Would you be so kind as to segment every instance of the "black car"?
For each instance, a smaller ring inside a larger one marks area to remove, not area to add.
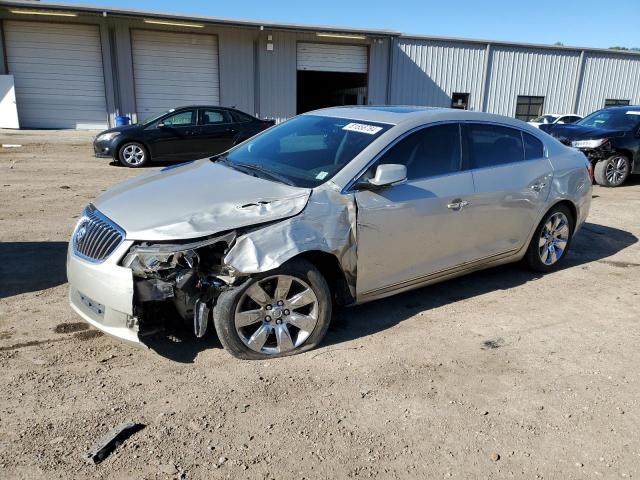
[[[565,144],[581,150],[589,159],[593,166],[595,180],[600,186],[613,187],[621,186],[631,173],[640,173],[640,106],[608,107],[595,112],[574,124],[564,125],[541,125],[540,129],[552,135]]]
[[[94,140],[94,150],[97,157],[112,158],[125,166],[136,168],[146,165],[153,160],[190,160],[218,154],[275,124],[275,120],[261,120],[232,108],[212,106],[187,106],[170,110],[148,118],[139,123],[110,129],[100,133]]]

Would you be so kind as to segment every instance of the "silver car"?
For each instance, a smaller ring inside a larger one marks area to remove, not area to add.
[[[573,237],[588,216],[593,182],[586,157],[526,123],[506,117],[467,111],[413,107],[350,107],[325,109],[298,116],[274,127],[216,157],[169,167],[130,180],[108,190],[86,208],[71,238],[67,264],[71,307],[89,323],[105,332],[135,344],[144,344],[150,334],[176,321],[185,321],[199,338],[212,323],[223,346],[235,357],[254,360],[302,352],[318,345],[328,329],[333,304],[359,304],[501,264],[522,260],[537,272],[549,272],[565,258]]]

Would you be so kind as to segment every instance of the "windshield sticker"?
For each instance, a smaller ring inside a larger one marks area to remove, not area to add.
[[[629,115],[640,115],[640,111],[627,111],[626,114]]]
[[[318,173],[315,178],[318,180],[324,180],[328,174],[328,172],[324,171],[322,171]]]
[[[379,132],[383,128],[381,127],[366,124],[354,123],[349,123],[341,129],[345,130],[352,131],[369,134],[369,135],[373,135]]]

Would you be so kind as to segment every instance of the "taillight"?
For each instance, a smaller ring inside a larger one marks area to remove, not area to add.
[[[587,169],[589,177],[592,183],[594,182],[594,171],[593,166],[591,162],[589,162],[587,166]]]

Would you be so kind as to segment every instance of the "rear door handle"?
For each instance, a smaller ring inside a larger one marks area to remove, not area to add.
[[[462,210],[465,207],[470,205],[470,202],[460,199],[456,199],[447,205],[447,208],[456,211]]]

